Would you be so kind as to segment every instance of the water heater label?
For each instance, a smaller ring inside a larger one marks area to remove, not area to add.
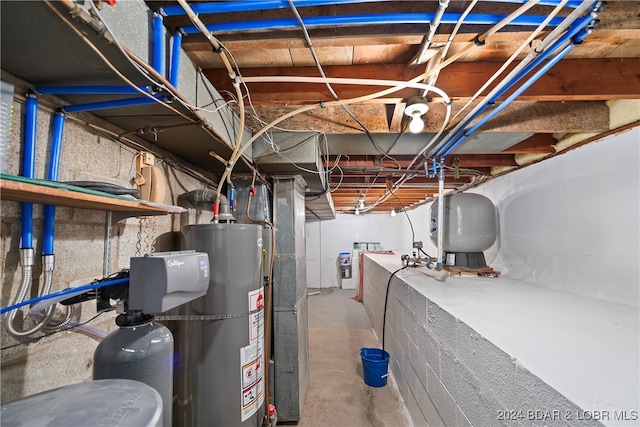
[[[249,311],[260,310],[258,312],[249,315],[249,331],[250,341],[248,345],[240,349],[241,367],[241,386],[242,393],[241,400],[242,404],[241,421],[243,422],[252,416],[262,405],[264,401],[263,385],[264,353],[263,341],[264,331],[264,310],[261,310],[264,306],[264,295],[263,288],[248,293],[248,299]]]
[[[249,335],[251,343],[262,340],[262,338],[264,331],[264,309],[249,316]],[[264,308],[264,298],[263,287],[257,290],[249,292],[249,311],[258,310]]]

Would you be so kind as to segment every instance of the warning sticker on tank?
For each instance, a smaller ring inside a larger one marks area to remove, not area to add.
[[[264,399],[263,386],[263,382],[261,378],[256,384],[248,388],[243,390],[243,397],[242,418],[241,416],[243,422],[249,418],[256,413],[258,408],[262,405]]]
[[[260,310],[255,313],[249,315],[249,344],[241,349],[241,363],[242,377],[241,381],[242,391],[242,404],[241,421],[243,422],[252,416],[262,405],[264,401],[263,385],[264,353],[264,345],[263,341],[264,331],[264,309],[264,295],[263,288],[249,292],[248,296],[249,312]]]
[[[250,342],[261,341],[264,331],[264,311],[262,310],[249,315],[249,332]],[[263,287],[257,290],[249,292],[249,311],[258,310],[264,308],[264,298]]]
[[[262,353],[263,355],[262,344],[253,343],[240,349],[241,351],[242,373],[242,421],[244,421],[253,415],[262,404],[264,400],[263,389],[263,369],[264,367]]]
[[[262,367],[261,358],[259,358],[248,364],[243,366],[243,389],[249,387],[262,377]]]

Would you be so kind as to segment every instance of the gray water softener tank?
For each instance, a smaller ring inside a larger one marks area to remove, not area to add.
[[[457,193],[444,196],[443,201],[444,206],[443,251],[449,254],[456,254],[454,258],[463,258],[474,259],[473,254],[477,254],[480,259],[477,263],[463,263],[447,261],[447,264],[453,265],[482,266],[484,259],[482,252],[492,246],[496,239],[497,229],[497,217],[495,205],[487,198],[481,195],[473,193]],[[431,223],[430,232],[431,241],[437,246],[437,236],[439,224],[437,216],[438,210],[438,200],[432,204],[430,214]]]
[[[144,383],[152,387],[160,393],[163,404],[163,426],[172,426],[173,370],[173,338],[169,329],[158,323],[150,321],[149,316],[139,324],[122,326],[108,335],[97,347],[94,354],[93,375],[94,380],[113,378],[136,380]],[[119,325],[123,323],[116,321]]]
[[[206,295],[183,306],[182,313],[193,320],[180,321],[174,334],[176,341],[176,405],[174,409],[174,425],[242,427],[259,427],[264,417],[264,373],[266,368],[263,341],[264,328],[262,258],[263,242],[261,225],[220,223],[183,226],[181,245],[183,249],[191,249],[209,254],[211,271],[209,287]]]
[[[47,427],[75,426],[159,427],[163,427],[162,412],[163,403],[158,391],[141,382],[127,379],[106,379],[75,384],[50,390],[2,405],[0,412],[0,424],[4,427],[30,426]],[[164,424],[165,427],[170,427],[170,424]]]

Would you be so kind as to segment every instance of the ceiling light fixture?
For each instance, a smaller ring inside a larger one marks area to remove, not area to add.
[[[396,215],[396,211],[395,208],[392,208],[391,213],[390,211],[390,216],[393,217],[397,216]]]
[[[411,118],[409,129],[411,133],[415,134],[419,133],[423,130],[425,125],[423,120],[421,116],[425,114],[428,110],[428,107],[426,103],[426,99],[422,97],[414,97],[410,98],[404,111],[405,115]]]
[[[357,207],[355,210],[355,215],[360,215],[360,211]]]

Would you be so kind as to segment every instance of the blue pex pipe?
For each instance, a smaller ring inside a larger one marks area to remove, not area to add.
[[[280,9],[289,9],[290,7],[287,0],[242,0],[244,1],[222,2],[198,3],[190,4],[190,6],[195,13],[204,14],[239,12]],[[330,5],[348,4],[359,3],[369,3],[374,2],[371,0],[295,0],[295,7],[323,6]],[[161,8],[161,13],[166,16],[187,15],[182,7],[178,5],[169,5]]]
[[[166,60],[165,55],[166,50],[164,33],[163,18],[160,14],[154,12],[153,19],[153,50],[152,67],[161,75],[165,76],[165,64]]]
[[[158,103],[161,100],[144,97],[138,97],[136,98],[131,98],[116,100],[82,104],[71,105],[60,108],[64,113],[73,113],[99,110],[115,108],[138,106]]]
[[[35,88],[35,92],[39,94],[68,95],[119,95],[138,94],[141,92],[130,86],[39,86]],[[138,88],[146,92],[151,92],[148,86],[138,86]]]
[[[38,103],[37,97],[33,95],[27,95],[25,110],[25,130],[23,160],[23,176],[29,178],[34,178],[35,174],[36,135],[37,127]],[[21,206],[21,240],[21,248],[33,248],[33,203],[22,203]]]
[[[280,9],[289,9],[290,7],[287,0],[243,0],[245,1],[197,3],[189,5],[195,13],[204,14],[239,12]],[[295,6],[299,8],[302,7],[335,5],[365,3],[370,3],[375,2],[372,0],[295,0]],[[161,13],[165,16],[187,15],[182,7],[178,5],[169,5],[161,8]],[[537,4],[548,6],[557,6],[561,0],[542,0]],[[517,3],[525,3],[526,0],[498,0],[494,2]],[[569,1],[566,7],[574,8],[580,5],[581,1]]]
[[[344,25],[406,24],[429,24],[435,19],[435,13],[400,13],[394,14],[345,15],[339,16],[319,16],[302,18],[305,26],[310,27]],[[294,18],[218,23],[207,24],[206,28],[213,33],[222,32],[243,31],[299,28],[299,21]],[[470,14],[464,20],[464,24],[485,25],[493,25],[503,20],[508,15],[478,14]],[[513,19],[509,24],[515,26],[538,26],[545,20],[547,16],[521,16]],[[461,19],[461,14],[445,13],[441,19],[441,24],[455,24]],[[185,34],[199,34],[200,30],[194,25],[187,25],[182,28]],[[558,17],[551,19],[548,26],[558,26],[564,18]]]
[[[553,45],[548,48],[545,52],[553,53],[553,51],[580,33],[593,19],[589,14],[578,19]],[[510,85],[505,86],[490,99],[487,102],[491,104],[494,103],[518,81],[524,77],[541,64],[545,57],[541,54],[529,64],[516,76],[515,76]]]
[[[434,154],[435,157],[443,157],[448,154],[468,136],[479,127],[477,123],[470,129],[466,130],[463,128],[467,126],[487,109],[492,102],[484,101],[483,107],[465,121],[464,125]],[[501,93],[505,92],[512,87],[526,75],[532,69],[528,66],[525,70],[514,77],[511,81],[506,84]],[[546,50],[534,61],[538,64],[547,59],[557,48],[555,44]],[[510,98],[499,105],[500,111],[510,104],[516,98]],[[489,119],[495,116],[492,112],[479,122],[484,125]],[[531,86],[535,80],[529,82],[527,88]],[[542,75],[543,74],[539,74],[536,80]]]
[[[64,114],[60,113],[56,113],[54,117],[51,144],[51,150],[48,175],[47,178],[50,181],[58,181],[60,160],[65,118]],[[44,208],[44,227],[43,250],[43,255],[54,255],[55,216],[56,209],[54,205],[46,205]]]
[[[179,69],[180,61],[180,57],[182,41],[182,35],[180,31],[176,31],[172,38],[172,43],[171,58],[169,74],[169,81],[171,85],[177,88],[178,84]]]
[[[562,36],[522,70],[489,100],[485,101],[483,107],[472,116],[467,119],[464,125],[456,133],[451,136],[445,144],[435,152],[434,157],[442,157],[448,154],[466,137],[479,128],[480,122],[472,128],[466,131],[462,129],[468,125],[483,112],[490,104],[495,102],[498,97],[502,95],[528,74],[536,67],[562,46],[568,42],[571,38],[575,37],[585,29],[593,20],[593,16],[589,13],[575,21],[563,36]],[[514,98],[510,97],[501,104],[499,112],[506,107]],[[494,117],[496,113],[492,112],[489,116],[485,117],[481,122],[483,124],[487,122],[489,118]],[[535,73],[539,76],[529,83],[527,88],[533,84],[542,74]],[[582,41],[583,37],[577,41]],[[558,60],[564,56],[563,54]]]
[[[543,6],[557,6],[560,2],[560,0],[541,0],[536,4]],[[492,0],[493,2],[500,3],[515,3],[522,4],[526,3],[526,0]],[[582,1],[568,1],[565,7],[570,8],[576,8],[581,5]]]
[[[46,295],[37,297],[0,309],[0,315],[24,306],[34,304],[41,301],[54,298],[65,295],[82,291],[87,291],[128,282],[129,282],[129,278],[122,278],[85,285],[79,287],[67,289]]]
[[[476,130],[498,114],[539,79],[543,75],[551,68],[554,66],[570,52],[574,48],[575,44],[569,44],[546,63],[516,90],[500,105],[483,118],[475,125],[464,132],[464,138],[470,135]],[[454,145],[441,155],[446,156],[455,146]]]

